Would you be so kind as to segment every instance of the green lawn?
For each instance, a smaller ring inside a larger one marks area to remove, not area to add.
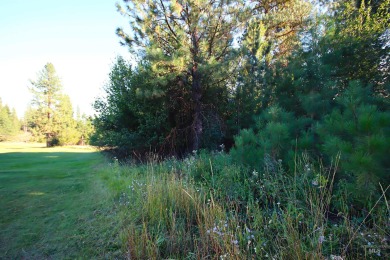
[[[112,195],[107,190],[101,181],[100,175],[103,171],[107,171],[102,155],[90,148],[45,148],[43,144],[0,143],[0,259],[28,259],[121,258],[120,244],[118,240],[119,220],[115,213]]]

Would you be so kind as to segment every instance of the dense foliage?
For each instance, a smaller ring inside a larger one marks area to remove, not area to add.
[[[355,216],[364,216],[390,182],[389,174],[390,130],[389,93],[390,39],[390,1],[359,1],[347,0],[329,1],[273,1],[146,1],[125,1],[127,9],[117,7],[129,17],[132,30],[129,35],[120,29],[116,32],[141,62],[132,67],[120,57],[114,64],[106,90],[108,99],[100,99],[95,103],[99,116],[94,120],[97,131],[93,139],[96,144],[121,150],[124,155],[143,155],[150,151],[163,155],[189,155],[202,149],[216,150],[229,147],[232,164],[247,168],[254,172],[292,175],[296,173],[297,158],[303,154],[329,170],[334,169],[334,159],[340,155],[340,164],[334,174],[334,196],[346,198],[344,203],[331,202],[329,210],[335,214],[346,211]],[[239,178],[251,178],[250,174]]]

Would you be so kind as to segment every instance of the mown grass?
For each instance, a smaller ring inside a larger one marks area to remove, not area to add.
[[[90,148],[45,148],[43,144],[5,143],[0,143],[0,259],[47,259],[92,258],[117,258],[122,256],[117,236],[120,222],[116,215],[112,197],[99,177],[106,169],[104,159],[101,154]]]

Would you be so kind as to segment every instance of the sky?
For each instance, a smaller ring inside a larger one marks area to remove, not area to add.
[[[127,48],[120,45],[120,38],[114,33],[117,27],[129,28],[127,19],[118,13],[115,6],[116,0],[36,0],[32,1],[20,0],[0,0],[0,96],[2,103],[16,109],[18,116],[22,117],[32,97],[28,89],[31,85],[29,80],[37,80],[37,75],[48,61],[53,64],[62,83],[64,93],[70,96],[75,112],[78,106],[80,111],[90,116],[94,113],[92,104],[96,97],[104,95],[103,86],[108,80],[108,75],[116,56],[120,55],[129,60],[132,58]]]

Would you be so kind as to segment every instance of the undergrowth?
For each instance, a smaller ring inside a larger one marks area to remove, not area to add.
[[[162,161],[152,157],[147,164],[119,163],[115,157],[110,170],[104,177],[116,195],[125,228],[120,236],[128,259],[334,259],[388,259],[390,255],[388,242],[389,236],[389,210],[386,194],[388,187],[382,187],[382,194],[378,194],[371,208],[366,212],[352,212],[348,204],[348,193],[339,188],[337,193],[333,190],[340,160],[336,157],[331,167],[324,167],[304,154],[295,160],[295,171],[286,172],[281,161],[261,172],[235,164],[227,154],[221,152],[211,153],[201,152],[190,156],[183,160],[173,158]]]

